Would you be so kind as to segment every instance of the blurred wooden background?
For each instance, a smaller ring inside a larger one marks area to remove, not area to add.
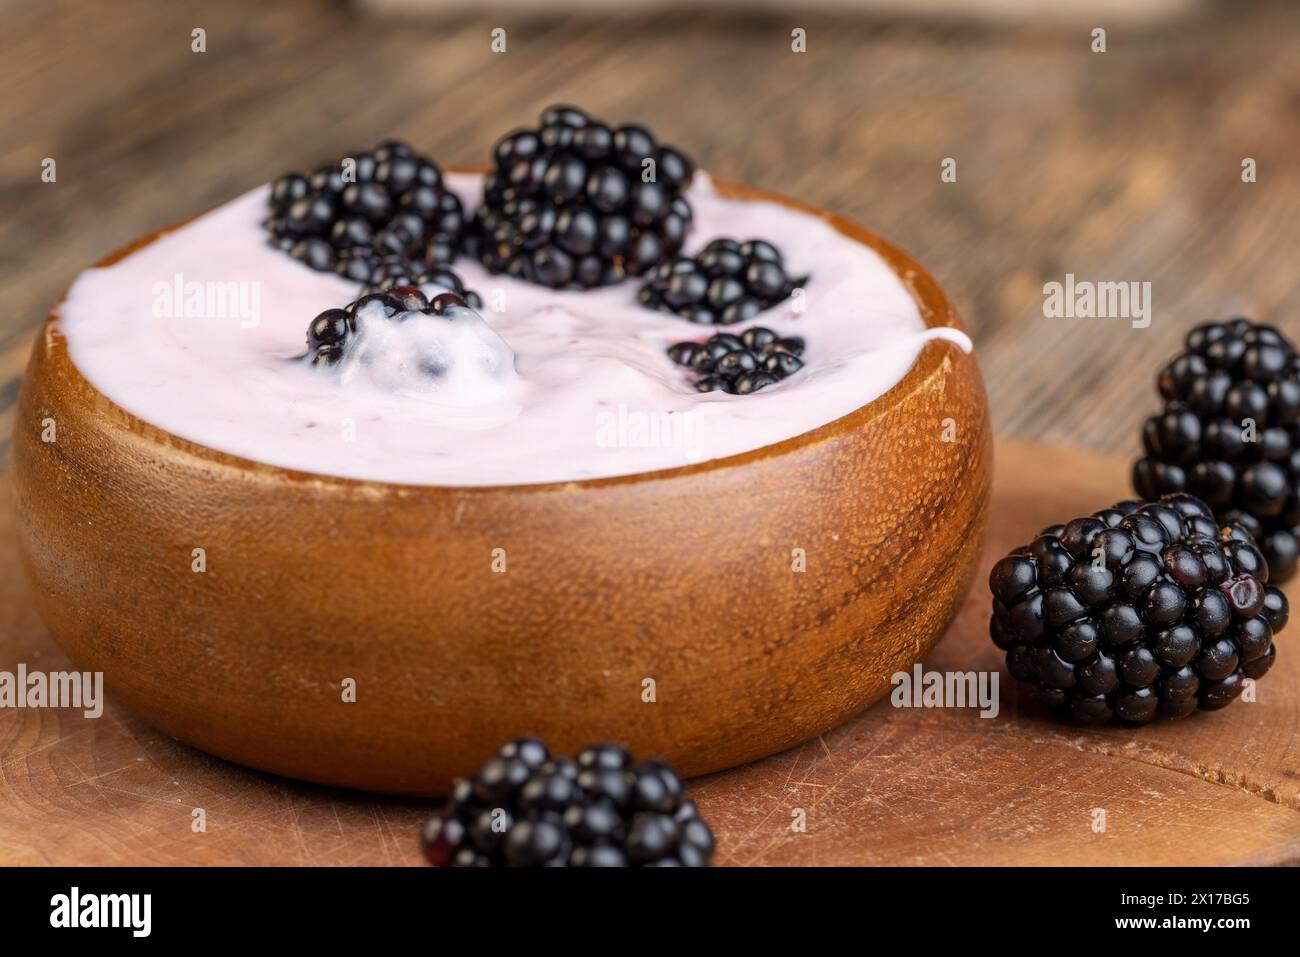
[[[1190,324],[1202,317],[1243,310],[1300,334],[1300,6],[1286,3],[1211,3],[1172,25],[1111,25],[1105,54],[1091,53],[1087,27],[823,14],[681,13],[581,19],[466,15],[434,20],[367,19],[341,1],[81,2],[0,5],[0,207],[0,450],[7,449],[12,407],[33,331],[78,269],[137,235],[210,207],[289,168],[311,166],[388,135],[402,135],[448,164],[481,161],[496,136],[557,100],[573,101],[612,120],[642,120],[718,174],[788,193],[859,219],[910,249],[939,277],[973,328],[1000,432],[1121,451],[1135,449],[1140,419],[1153,402],[1151,378]],[[1152,282],[1155,321],[1142,331],[1121,320],[1044,319],[1042,286],[1068,273],[1087,280]],[[507,53],[490,52],[489,32],[507,29]],[[1258,183],[1240,182],[1244,157],[1258,161]],[[807,30],[807,53],[791,53],[790,30]],[[939,181],[944,157],[957,159],[957,183]],[[207,30],[207,53],[191,53],[191,29]],[[44,157],[57,159],[57,183],[39,179]]]

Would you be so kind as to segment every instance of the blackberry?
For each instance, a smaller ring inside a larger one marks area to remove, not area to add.
[[[1145,453],[1134,465],[1133,483],[1144,499],[1184,490],[1205,500],[1222,522],[1241,524],[1255,537],[1276,583],[1294,574],[1300,549],[1300,360],[1293,345],[1275,328],[1240,318],[1196,326],[1186,337],[1186,350],[1165,366],[1156,381],[1165,406],[1144,423],[1142,436]]]
[[[396,286],[419,286],[436,285],[455,293],[466,301],[470,308],[481,310],[484,302],[477,292],[467,289],[461,277],[448,266],[425,268],[401,257],[389,255],[375,261],[363,282],[362,295],[384,292]]]
[[[343,161],[322,167],[312,174],[285,173],[272,184],[269,216],[264,222],[274,245],[319,271],[335,271],[364,283],[369,279],[358,276],[361,263],[373,264],[385,256],[397,255],[424,268],[448,265],[460,250],[466,216],[459,198],[445,187],[441,167],[400,141],[388,141],[369,151],[352,154],[348,180],[344,178]]]
[[[435,866],[707,866],[714,850],[714,838],[675,772],[660,759],[634,763],[626,750],[618,744],[597,744],[582,750],[575,759],[552,756],[542,741],[523,737],[506,743],[484,764],[475,778],[458,780],[443,811],[424,826],[422,841],[425,858]]]
[[[684,195],[695,172],[692,162],[674,147],[659,144],[649,131],[635,124],[613,128],[573,107],[553,105],[542,113],[538,128],[515,130],[496,143],[492,167],[485,178],[483,203],[475,215],[469,249],[489,270],[553,288],[590,288],[619,282],[629,275],[641,275],[680,249],[694,214]]]
[[[757,239],[741,242],[727,238],[713,239],[696,257],[677,256],[656,266],[638,293],[639,302],[651,308],[665,310],[701,324],[729,325],[749,321],[761,312],[788,298],[808,278],[792,279],[787,275],[781,253],[770,243]]]
[[[1191,495],[1179,492],[1150,503],[1126,502],[1045,530],[1034,541],[995,563],[989,581],[994,600],[990,631],[993,642],[1006,653],[1007,671],[1045,701],[1066,708],[1079,720],[1145,722],[1159,713],[1173,717],[1224,707],[1242,692],[1245,678],[1261,679],[1275,658],[1273,638],[1287,623],[1289,608],[1284,593],[1268,584],[1269,568],[1248,531],[1239,525],[1217,526],[1211,508]]]
[[[797,337],[780,337],[770,329],[755,326],[738,335],[718,333],[703,342],[683,341],[668,347],[667,354],[674,362],[701,376],[695,381],[696,390],[703,392],[722,390],[734,394],[749,394],[788,377],[803,367],[804,340]]]
[[[307,330],[307,352],[304,357],[314,365],[335,365],[342,359],[350,339],[356,332],[356,314],[374,303],[381,307],[383,317],[397,321],[405,321],[415,314],[442,317],[453,307],[467,307],[466,298],[454,292],[443,292],[430,299],[416,285],[393,285],[382,292],[365,294],[344,307],[327,309],[313,319]]]

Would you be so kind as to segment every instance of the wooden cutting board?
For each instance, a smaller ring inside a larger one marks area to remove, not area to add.
[[[1199,865],[1300,863],[1300,647],[1298,623],[1279,639],[1279,661],[1258,687],[1258,701],[1139,729],[1087,729],[1059,722],[1019,696],[1003,675],[1001,713],[987,720],[972,710],[896,709],[886,700],[822,737],[778,756],[692,782],[692,793],[718,836],[717,863],[727,865],[1028,864]],[[338,864],[419,864],[418,827],[436,803],[343,792],[252,772],[180,745],[112,706],[111,693],[103,716],[92,720],[75,711],[0,710],[0,864]],[[924,662],[927,670],[997,670],[1001,656],[987,638],[988,595],[982,580],[995,559],[1051,522],[1086,513],[1127,495],[1127,461],[1082,451],[1005,441],[998,445],[989,540],[981,576],[951,630]],[[59,670],[70,666],[34,614],[14,550],[9,482],[0,474],[0,670]],[[192,829],[200,807],[207,829]]]

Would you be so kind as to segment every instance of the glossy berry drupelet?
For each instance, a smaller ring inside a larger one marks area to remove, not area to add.
[[[492,167],[484,180],[484,200],[475,215],[469,249],[489,270],[554,288],[589,288],[614,283],[641,274],[679,250],[692,220],[692,210],[684,195],[694,173],[692,161],[673,147],[659,144],[649,131],[633,124],[614,128],[570,106],[553,106],[544,111],[536,128],[518,129],[502,138],[495,147]]]
[[[661,263],[652,270],[638,294],[639,302],[651,308],[665,310],[701,324],[730,325],[751,320],[761,312],[788,298],[808,277],[793,279],[787,275],[781,253],[770,243],[757,239],[741,242],[726,238],[713,239],[696,257],[677,256]]]
[[[719,332],[703,342],[683,341],[670,346],[667,351],[669,358],[696,374],[695,388],[702,392],[719,390],[734,394],[749,394],[786,378],[800,370],[803,364],[804,339],[796,337],[781,337],[766,327],[753,327],[738,335]]]
[[[384,292],[396,286],[408,285],[425,287],[433,285],[453,292],[465,300],[470,307],[476,310],[482,309],[483,303],[481,296],[473,290],[468,290],[460,276],[449,266],[422,267],[401,257],[388,256],[380,260],[370,272],[362,289],[362,295]]]
[[[1288,579],[1295,571],[1300,544],[1300,359],[1291,343],[1274,328],[1240,319],[1202,324],[1187,334],[1186,349],[1163,369],[1157,381],[1165,406],[1142,426],[1145,455],[1135,463],[1133,477],[1138,493],[1147,498],[1184,490],[1205,500],[1222,522],[1239,523],[1249,530],[1266,558],[1275,583]]]
[[[625,748],[615,744],[597,744],[583,750],[574,759],[553,756],[540,740],[525,737],[504,744],[483,766],[475,777],[458,781],[443,811],[425,825],[421,840],[427,861],[436,866],[706,866],[714,852],[714,838],[674,771],[659,759],[634,763]]]
[[[1131,501],[1044,530],[1034,541],[995,563],[988,581],[994,598],[990,630],[994,643],[1005,652],[1008,672],[1044,700],[1067,710],[1081,721],[1142,723],[1160,714],[1175,717],[1226,706],[1243,691],[1245,679],[1261,679],[1275,658],[1273,638],[1287,623],[1289,609],[1284,593],[1268,584],[1268,566],[1249,533],[1239,525],[1218,526],[1208,505],[1188,494],[1177,493],[1147,504]]]
[[[466,299],[457,293],[448,291],[435,294],[431,299],[415,285],[396,285],[379,292],[365,294],[344,307],[328,309],[316,316],[309,325],[307,333],[307,351],[304,357],[314,365],[333,366],[343,359],[349,343],[357,330],[357,313],[363,310],[373,310],[386,319],[405,321],[418,316],[444,317],[449,309],[468,307]]]
[[[393,255],[424,268],[450,264],[460,250],[465,226],[465,214],[459,198],[445,187],[440,167],[404,143],[390,140],[369,151],[352,154],[311,174],[286,173],[271,184],[270,213],[265,223],[273,244],[317,270],[334,271],[365,284],[381,259]]]

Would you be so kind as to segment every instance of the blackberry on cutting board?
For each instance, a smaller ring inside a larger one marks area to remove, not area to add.
[[[782,255],[773,244],[757,238],[742,242],[727,238],[712,239],[696,257],[678,256],[656,265],[638,294],[639,301],[647,307],[669,311],[696,323],[726,325],[749,321],[763,311],[790,297],[794,289],[806,282],[808,277],[793,279],[787,275]]]
[[[1292,344],[1275,328],[1240,319],[1200,324],[1186,336],[1186,350],[1165,367],[1157,379],[1164,409],[1146,420],[1142,432],[1145,455],[1134,464],[1133,479],[1137,493],[1147,498],[1184,490],[1199,497],[1213,508],[1220,521],[1239,523],[1252,533],[1266,558],[1275,583],[1289,579],[1296,569],[1300,527],[1300,361]]]
[[[618,282],[630,275],[640,275],[680,249],[692,219],[692,210],[684,195],[694,174],[694,164],[679,150],[659,143],[647,129],[636,125],[612,127],[570,106],[552,106],[542,113],[539,127],[514,130],[496,144],[491,171],[485,176],[483,202],[475,215],[470,247],[487,269],[553,288],[590,288]]]
[[[616,744],[597,744],[582,750],[575,759],[552,756],[543,741],[522,737],[504,744],[483,766],[477,776],[457,782],[444,810],[425,825],[421,840],[426,859],[434,866],[706,866],[714,851],[714,838],[674,771],[659,759],[634,763],[626,749]]]
[[[466,299],[453,292],[443,292],[430,299],[415,285],[396,285],[383,292],[366,294],[343,307],[327,309],[316,316],[307,329],[307,356],[313,365],[332,366],[342,360],[350,339],[357,331],[357,313],[363,309],[376,308],[385,320],[406,321],[414,314],[443,318],[451,308],[467,307]]]
[[[1287,623],[1289,608],[1284,593],[1268,584],[1268,566],[1247,530],[1238,525],[1217,526],[1209,506],[1189,494],[1173,494],[1151,503],[1129,501],[1045,530],[1033,542],[1012,552],[993,567],[989,582],[994,597],[990,631],[994,643],[1006,652],[1007,671],[1045,701],[1064,707],[1080,720],[1146,722],[1158,713],[1173,717],[1224,707],[1242,692],[1245,679],[1260,679],[1270,668],[1276,655],[1273,638]]]
[[[679,342],[669,347],[667,353],[671,359],[699,376],[694,383],[700,393],[721,390],[729,393],[743,395],[752,393],[793,375],[803,367],[804,339],[797,337],[781,337],[766,327],[754,326],[740,334],[718,333],[702,342],[688,341]]]
[[[356,278],[363,265],[373,266],[384,257],[395,255],[425,268],[449,264],[459,252],[466,219],[459,197],[445,187],[440,166],[402,142],[388,141],[369,151],[355,153],[310,174],[286,172],[271,185],[270,214],[265,222],[273,244],[313,268]]]

